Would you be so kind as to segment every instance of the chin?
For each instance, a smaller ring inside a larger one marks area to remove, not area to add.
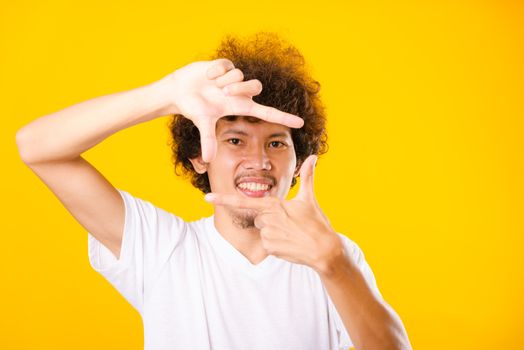
[[[242,210],[231,210],[230,213],[234,225],[242,229],[246,229],[255,228],[254,220],[257,215],[257,211],[250,209],[244,209]]]

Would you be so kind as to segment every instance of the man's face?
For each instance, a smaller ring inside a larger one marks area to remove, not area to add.
[[[260,197],[271,196],[283,199],[287,196],[296,170],[296,156],[290,130],[288,127],[278,124],[266,122],[255,118],[246,118],[240,117],[233,121],[229,121],[222,117],[218,122],[216,127],[217,143],[217,151],[216,158],[208,165],[207,170],[212,192],[227,194],[236,194],[249,197]],[[256,212],[248,209],[224,208],[232,216],[234,223],[243,228],[253,227]]]

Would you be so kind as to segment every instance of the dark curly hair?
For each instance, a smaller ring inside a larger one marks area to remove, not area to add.
[[[301,117],[304,121],[304,127],[297,129],[291,129],[291,134],[299,167],[308,156],[314,154],[320,155],[326,153],[328,148],[327,141],[325,109],[319,97],[320,84],[311,78],[305,67],[305,60],[299,51],[274,33],[261,32],[245,40],[230,35],[226,36],[210,59],[226,58],[232,61],[244,74],[244,80],[257,79],[262,83],[263,89],[260,95],[252,97],[254,101]],[[197,173],[189,159],[195,158],[201,155],[200,135],[199,131],[192,121],[179,114],[175,114],[169,124],[172,136],[171,147],[173,154],[172,158],[176,175],[179,168],[185,176],[190,178],[192,184],[204,193],[212,192],[207,173],[201,174]],[[293,178],[291,188],[296,184],[296,178]]]

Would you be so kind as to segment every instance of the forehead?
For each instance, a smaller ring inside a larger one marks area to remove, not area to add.
[[[291,137],[291,131],[289,127],[280,124],[268,122],[254,117],[244,116],[226,116],[218,120],[216,130],[217,135],[226,134],[232,134],[237,133],[250,135],[254,134],[267,137],[272,136],[287,136]]]

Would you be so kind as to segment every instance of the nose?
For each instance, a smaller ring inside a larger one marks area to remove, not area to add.
[[[269,158],[265,148],[260,146],[258,147],[250,147],[246,150],[244,154],[242,166],[246,169],[255,170],[271,170],[271,162]]]

